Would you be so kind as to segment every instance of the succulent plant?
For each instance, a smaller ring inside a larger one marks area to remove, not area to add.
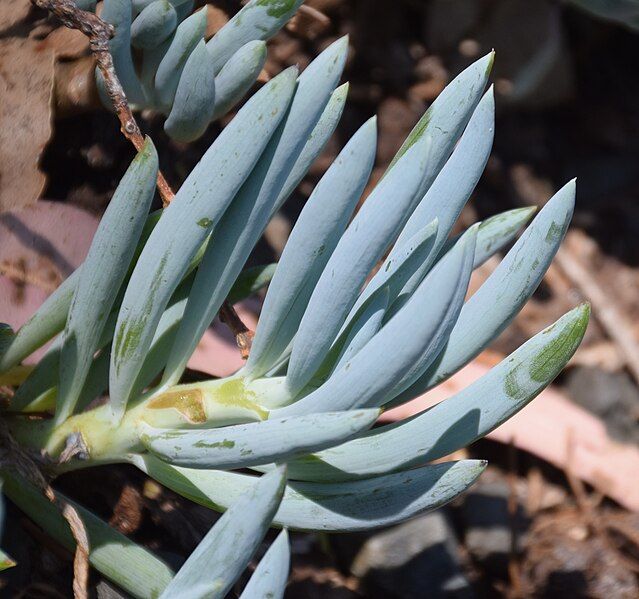
[[[263,67],[266,57],[266,40],[275,34],[297,10],[303,0],[251,0],[223,27],[210,40],[205,41],[207,21],[207,5],[192,14],[194,0],[104,0],[101,18],[115,27],[115,35],[110,44],[115,70],[132,107],[139,109],[150,109],[165,115],[164,129],[171,138],[183,142],[193,141],[203,134],[210,122],[224,115],[242,98],[255,82]],[[100,72],[95,73],[106,106],[112,105],[105,93]],[[84,8],[96,8],[89,2]]]
[[[470,361],[505,329],[538,286],[562,240],[572,214],[576,183],[569,182],[543,207],[482,286],[466,300],[472,270],[510,243],[532,216],[533,209],[514,209],[475,225],[457,237],[449,236],[490,155],[494,125],[493,89],[485,90],[494,56],[485,56],[456,77],[426,112],[355,216],[351,216],[369,181],[376,154],[376,120],[367,120],[346,144],[307,200],[276,269],[241,270],[271,217],[293,191],[334,130],[343,108],[348,87],[338,86],[348,49],[345,38],[330,45],[300,76],[293,66],[275,77],[250,98],[203,156],[166,209],[149,215],[159,163],[155,148],[148,139],[121,181],[100,224],[84,264],[52,294],[32,318],[14,334],[4,329],[0,370],[8,378],[28,355],[53,337],[54,344],[17,389],[3,416],[14,438],[25,448],[46,452],[53,474],[108,463],[130,463],[179,494],[224,514],[175,577],[166,565],[80,507],[92,543],[91,564],[135,597],[222,597],[247,565],[270,525],[293,530],[355,531],[393,524],[448,502],[470,487],[486,466],[483,460],[440,461],[486,434],[528,404],[559,373],[581,342],[590,312],[580,305],[531,339],[468,388],[405,422],[372,428],[383,409],[400,404],[439,384]],[[180,385],[188,359],[226,298],[248,294],[271,278],[249,357],[242,369],[230,377]],[[6,493],[41,526],[70,546],[74,543],[55,508],[15,472],[2,465]],[[243,597],[282,596],[289,559],[286,532],[282,532],[253,574]],[[58,460],[69,446],[77,450],[70,460]],[[94,400],[107,392],[109,400],[95,407]],[[250,6],[273,5],[261,0]]]

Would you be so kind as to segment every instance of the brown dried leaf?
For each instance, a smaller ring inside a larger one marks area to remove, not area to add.
[[[57,59],[71,59],[80,57],[88,53],[89,49],[89,40],[87,36],[80,31],[71,29],[63,26],[60,26],[53,30],[46,38],[47,46],[55,52]]]
[[[0,3],[0,33],[4,33],[10,28],[26,18],[30,11],[32,6],[30,0],[2,0]]]
[[[43,190],[46,180],[45,176],[38,168],[40,157],[51,135],[51,103],[54,79],[54,51],[41,42],[17,37],[9,37],[0,41],[0,212],[30,204],[36,201]],[[2,15],[6,0],[2,1]]]

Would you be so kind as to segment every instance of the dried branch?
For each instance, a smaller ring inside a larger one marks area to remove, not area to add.
[[[566,244],[558,252],[556,256],[556,262],[571,282],[592,305],[593,309],[593,315],[603,327],[611,339],[615,342],[626,361],[628,368],[635,380],[639,383],[639,345],[632,332],[632,326],[626,319],[610,294],[605,292],[601,286],[573,254]]]
[[[30,0],[34,5],[50,12],[58,18],[65,27],[81,31],[89,38],[90,48],[103,77],[107,93],[112,102],[121,124],[121,131],[132,143],[137,151],[141,150],[144,144],[144,138],[134,117],[121,84],[115,72],[112,57],[109,50],[109,41],[114,33],[113,27],[91,12],[80,10],[73,0]],[[173,198],[174,194],[161,172],[158,172],[157,186],[164,206],[168,205]]]
[[[232,305],[229,302],[225,301],[219,313],[220,320],[230,328],[234,335],[243,360],[248,359],[254,334],[242,321]]]

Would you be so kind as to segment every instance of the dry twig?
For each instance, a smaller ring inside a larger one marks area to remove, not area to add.
[[[90,48],[103,77],[106,90],[112,102],[121,124],[121,131],[132,143],[137,151],[141,150],[144,144],[144,138],[130,108],[124,91],[115,72],[112,57],[109,50],[109,42],[114,32],[113,27],[91,12],[80,10],[73,0],[31,0],[34,5],[50,12],[58,18],[64,26],[81,31],[89,38]],[[168,205],[173,198],[174,194],[161,172],[158,172],[157,186],[164,205]]]
[[[230,328],[234,335],[243,360],[248,359],[254,334],[241,320],[234,308],[229,302],[225,301],[219,312],[220,320]]]
[[[599,284],[570,251],[568,246],[564,246],[557,252],[556,262],[575,287],[580,291],[583,296],[591,302],[593,309],[593,313],[611,339],[617,344],[625,359],[629,370],[637,382],[639,382],[639,346],[632,332],[632,326],[626,320],[616,305],[612,297],[603,290]]]

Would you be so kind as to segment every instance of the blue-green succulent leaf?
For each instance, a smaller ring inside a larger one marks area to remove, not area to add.
[[[114,26],[115,32],[114,36],[109,42],[109,49],[113,59],[113,64],[119,80],[126,93],[128,101],[134,105],[144,102],[144,94],[134,66],[131,50],[131,21],[132,17],[131,0],[104,0],[100,16],[102,20]],[[100,71],[96,70],[99,85],[104,85]]]
[[[518,208],[500,213],[480,222],[478,232],[474,263],[474,268],[479,267],[513,240],[521,228],[526,225],[537,209],[534,205],[533,207]],[[446,241],[439,253],[438,259],[444,256],[462,235],[456,235]]]
[[[377,428],[347,443],[290,462],[288,466],[290,479],[321,481],[331,481],[370,477],[394,471],[411,469],[447,455],[476,441],[503,423],[533,400],[562,370],[577,348],[585,332],[589,316],[589,306],[583,305],[569,312],[552,325],[528,341],[477,381],[451,397],[405,421]]]
[[[347,40],[343,38],[333,43],[313,61],[299,78],[296,91],[287,114],[257,165],[221,219],[219,226],[220,234],[212,237],[199,268],[180,329],[176,337],[175,346],[165,372],[164,382],[176,383],[200,338],[215,316],[267,224],[279,193],[293,164],[326,105],[340,77],[346,58]]]
[[[135,18],[131,26],[131,42],[134,47],[147,49],[156,47],[166,40],[176,28],[177,24],[177,15],[173,6],[168,0],[155,0],[143,9],[141,13]]]
[[[488,279],[463,307],[458,320],[442,353],[414,384],[392,401],[393,406],[418,395],[441,382],[462,367],[480,352],[506,328],[537,288],[550,264],[562,241],[573,213],[575,194],[575,182],[571,181],[555,194],[543,208]]]
[[[451,156],[440,171],[432,184],[409,218],[399,236],[394,248],[390,253],[391,257],[412,237],[423,227],[437,218],[439,224],[435,246],[428,267],[432,264],[448,236],[461,211],[478,183],[491,152],[494,130],[494,98],[492,87],[479,103]],[[408,283],[408,287],[402,291],[409,295],[422,280],[414,276]]]
[[[304,0],[251,0],[225,25],[206,44],[214,57],[216,73],[220,71],[224,65],[238,49],[250,41],[268,39],[281,29],[297,10]]]
[[[245,588],[240,596],[240,599],[283,599],[290,566],[290,550],[287,530],[283,529],[258,564]]]
[[[366,530],[394,524],[424,512],[438,508],[453,499],[473,484],[485,467],[485,462],[477,460],[465,460],[458,462],[450,462],[368,479],[330,484],[289,481],[280,506],[273,519],[275,525],[292,529],[332,532]],[[254,487],[255,477],[238,473],[213,470],[190,469],[172,466],[150,455],[129,456],[131,462],[159,482],[191,500],[216,510],[225,510]]]
[[[266,533],[282,498],[286,481],[286,467],[280,467],[251,484],[241,496],[236,497],[224,515],[217,521],[172,580],[161,595],[161,599],[223,599],[235,581],[245,569]]]
[[[384,316],[389,303],[390,291],[388,286],[383,286],[367,299],[358,311],[348,329],[344,331],[344,340],[333,370],[338,370],[353,358],[374,336],[381,328]]]
[[[215,77],[211,67],[211,56],[206,47],[205,41],[201,40],[196,46],[187,60],[182,71],[174,98],[174,102],[168,117],[164,124],[165,131],[172,139],[182,142],[189,142],[195,140],[203,134],[212,118],[215,106],[216,96]]]
[[[143,423],[140,427],[140,439],[147,449],[163,460],[175,465],[193,468],[233,470],[273,462],[281,462],[332,446],[341,441],[349,439],[372,426],[380,414],[379,408],[344,412],[313,414],[306,416],[276,419],[209,429],[183,430],[157,429]]]
[[[282,206],[302,180],[312,164],[322,151],[335,130],[343,112],[350,84],[344,83],[333,91],[328,103],[295,162],[277,199],[273,209],[274,214]]]
[[[429,137],[423,137],[407,151],[395,168],[382,179],[364,203],[340,240],[328,261],[311,296],[294,341],[287,376],[287,384],[293,397],[307,385],[319,368],[354,304],[362,286],[374,266],[397,236],[406,216],[414,208],[416,192],[422,179],[428,160]]]
[[[216,95],[214,112],[212,118],[214,120],[224,115],[246,94],[256,81],[265,63],[267,54],[265,42],[256,40],[249,42],[240,48],[226,63],[215,78]]]
[[[455,247],[453,252],[430,273],[403,308],[349,361],[338,370],[318,389],[289,406],[275,410],[271,413],[272,417],[323,411],[342,410],[368,406],[381,406],[390,398],[410,384],[437,355],[444,345],[462,307],[472,269],[476,232],[476,228],[471,228]]]
[[[80,270],[80,276],[70,308],[60,355],[60,385],[57,401],[55,421],[58,425],[72,414],[115,300],[118,292],[126,276],[144,226],[154,194],[158,169],[158,157],[151,141],[147,139],[144,146],[133,161],[117,188],[96,232],[87,256]]]
[[[203,38],[206,28],[206,15],[207,11],[206,7],[194,13],[182,22],[178,26],[172,41],[157,69],[155,77],[155,91],[158,102],[167,112],[172,105],[184,66],[194,49]]]
[[[149,237],[132,274],[120,309],[113,346],[110,379],[111,404],[115,415],[119,417],[122,413],[161,316],[173,292],[186,272],[190,263],[254,167],[286,111],[295,87],[296,70],[292,67],[271,80],[248,101],[210,147],[185,181]]]
[[[397,165],[399,160],[413,145],[426,136],[431,138],[430,162],[424,174],[418,193],[420,199],[427,190],[451,153],[481,98],[488,80],[494,59],[494,53],[492,52],[472,64],[447,85],[415,126],[392,161],[385,176]]]
[[[289,238],[266,296],[252,345],[251,353],[244,371],[251,378],[259,377],[271,368],[292,340],[317,281],[348,223],[357,202],[361,196],[374,164],[376,148],[376,122],[372,118],[357,132],[340,153],[319,182],[303,209]]]
[[[417,275],[421,283],[426,273],[421,271],[431,262],[430,256],[433,252],[438,235],[439,223],[437,217],[431,222],[427,224],[409,239],[401,244],[396,244],[397,249],[388,257],[378,271],[369,282],[351,310],[347,322],[352,319],[360,308],[367,300],[384,287],[389,288],[389,300],[394,301],[410,280]]]

